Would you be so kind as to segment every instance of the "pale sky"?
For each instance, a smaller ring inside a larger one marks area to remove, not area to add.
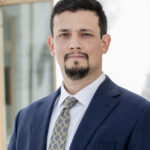
[[[148,73],[150,72],[150,29],[150,1],[148,0],[110,0],[99,0],[103,5],[107,15],[108,19],[109,28],[108,32],[111,36],[112,41],[108,53],[104,54],[103,61],[103,70],[105,74],[106,74],[114,81],[119,85],[124,87],[136,93],[141,94],[143,91]],[[57,87],[59,87],[62,81],[62,76],[61,78],[59,68],[57,65]]]

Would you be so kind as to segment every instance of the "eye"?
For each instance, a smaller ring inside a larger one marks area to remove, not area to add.
[[[63,33],[58,36],[60,37],[66,37],[64,38],[69,37],[69,34],[67,33]]]
[[[92,34],[88,33],[82,33],[82,36],[85,37],[92,36]]]

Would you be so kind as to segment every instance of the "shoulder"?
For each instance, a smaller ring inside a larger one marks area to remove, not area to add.
[[[112,99],[110,100],[117,101],[118,101],[117,106],[114,110],[115,117],[117,116],[118,120],[120,117],[121,121],[122,119],[125,120],[126,124],[130,124],[132,122],[134,124],[139,121],[144,119],[149,122],[150,122],[150,120],[148,119],[150,115],[150,102],[148,100],[141,96],[131,91],[120,86],[119,86],[111,81],[109,82],[113,83],[110,85],[112,85],[110,89],[112,90],[110,91],[114,91],[115,94],[111,94],[115,97],[110,98]]]
[[[122,102],[124,102],[134,106],[134,107],[137,106],[141,107],[144,106],[150,105],[150,102],[146,99],[143,97],[139,95],[124,88],[120,87],[121,97],[120,97]]]
[[[106,75],[106,79],[103,86],[104,87],[103,90],[106,94],[107,95],[111,96],[114,100],[118,100],[119,101],[119,105],[118,106],[120,107],[118,107],[121,112],[135,113],[138,114],[142,112],[149,107],[150,107],[150,102],[148,100],[141,96],[120,86],[115,83],[107,76]]]
[[[105,90],[107,90],[107,93],[111,93],[112,94],[107,94],[113,96],[119,99],[120,102],[126,104],[133,105],[137,105],[142,106],[149,105],[150,103],[148,100],[141,96],[125,88],[120,86],[115,83],[107,76],[106,75],[106,80],[104,84],[108,85],[106,87],[105,85]]]
[[[57,90],[57,91],[51,94],[49,94],[49,95],[42,98],[32,103],[26,107],[21,109],[18,114],[19,116],[21,115],[23,117],[31,117],[34,112],[38,110],[43,110],[48,108],[46,107],[53,105],[56,99],[60,93],[60,89]]]
[[[120,90],[120,94],[121,93],[119,97],[118,96],[119,102],[118,109],[117,109],[118,111],[117,112],[122,114],[124,116],[129,116],[127,117],[132,119],[130,120],[135,120],[135,121],[140,119],[140,118],[145,116],[150,115],[150,102],[148,100],[141,96],[124,88],[120,87],[119,86]]]

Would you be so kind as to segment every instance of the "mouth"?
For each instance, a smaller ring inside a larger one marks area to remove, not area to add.
[[[83,57],[83,59],[87,58],[83,55],[69,55],[67,59],[82,59]]]
[[[66,54],[64,58],[65,61],[69,59],[87,59],[88,61],[88,55],[85,53],[79,52],[76,54],[72,53],[70,54]]]

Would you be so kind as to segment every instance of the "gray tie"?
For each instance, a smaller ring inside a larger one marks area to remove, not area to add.
[[[69,127],[70,119],[71,119],[70,116],[70,110],[77,102],[77,100],[73,97],[69,97],[65,100],[64,105],[64,106],[55,123],[55,124],[52,134],[49,147],[49,150],[65,150],[67,136]]]

